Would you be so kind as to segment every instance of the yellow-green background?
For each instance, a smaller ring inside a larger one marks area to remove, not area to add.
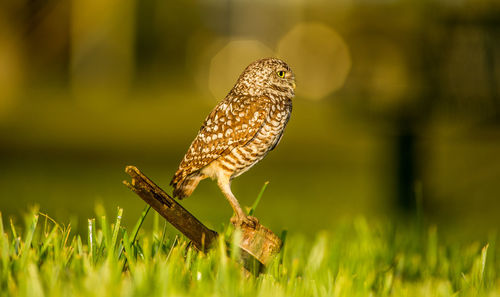
[[[0,212],[15,219],[33,204],[39,204],[42,211],[59,220],[83,228],[87,218],[93,216],[96,202],[104,204],[108,210],[124,206],[126,223],[135,221],[143,207],[143,202],[122,185],[125,165],[134,164],[167,190],[172,175],[205,116],[231,87],[240,71],[255,58],[276,54],[286,60],[297,73],[297,90],[292,117],[280,145],[259,164],[233,182],[233,191],[243,205],[251,205],[265,181],[271,181],[255,214],[263,223],[275,229],[310,231],[329,227],[340,220],[358,215],[373,217],[407,217],[411,215],[398,207],[398,162],[397,140],[409,122],[415,144],[413,184],[427,220],[470,234],[498,228],[500,169],[500,6],[497,1],[299,1],[233,1],[73,0],[27,1],[17,0],[0,3]],[[213,182],[205,181],[183,205],[213,228],[228,220],[232,210]]]

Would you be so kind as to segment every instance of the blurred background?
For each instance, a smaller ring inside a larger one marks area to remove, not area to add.
[[[169,181],[206,115],[227,93],[244,67],[257,58],[276,56],[285,59],[296,73],[297,89],[292,117],[281,144],[254,168],[233,182],[233,191],[243,205],[251,205],[266,180],[270,182],[255,215],[272,228],[306,232],[329,228],[341,220],[355,216],[407,219],[422,211],[427,221],[465,233],[487,232],[500,226],[500,96],[500,2],[493,0],[389,0],[239,1],[78,0],[9,0],[0,3],[0,212],[16,221],[35,204],[52,217],[82,229],[93,214],[96,203],[103,204],[111,216],[118,205],[124,208],[126,225],[136,221],[145,203],[122,185],[125,165],[135,165],[170,193]],[[204,181],[183,205],[212,228],[228,221],[232,211],[214,182]]]

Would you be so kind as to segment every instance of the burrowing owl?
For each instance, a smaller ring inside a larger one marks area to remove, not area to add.
[[[191,144],[171,182],[174,188],[173,195],[180,199],[190,196],[201,180],[209,177],[216,180],[221,190],[231,205],[236,215],[236,224],[246,223],[252,225],[257,222],[255,218],[246,216],[230,188],[231,180],[245,172],[259,161],[278,144],[291,114],[295,85],[295,77],[291,69],[284,61],[274,58],[266,58],[251,63],[242,73],[225,99],[218,103],[205,120],[195,139]]]

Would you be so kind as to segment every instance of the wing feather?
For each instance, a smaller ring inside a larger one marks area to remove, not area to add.
[[[243,146],[253,139],[264,124],[269,113],[270,109],[270,99],[266,97],[255,97],[248,96],[244,97],[229,97],[219,103],[207,117],[204,122],[198,134],[191,144],[171,182],[175,186],[183,181],[185,177],[200,170],[219,158],[228,154],[234,149],[238,147]]]

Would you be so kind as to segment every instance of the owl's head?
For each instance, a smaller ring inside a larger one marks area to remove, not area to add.
[[[290,98],[294,96],[295,84],[295,76],[290,67],[282,60],[275,58],[265,58],[253,62],[245,69],[238,79],[232,91],[238,94],[256,96],[266,95],[272,97],[278,96]]]

